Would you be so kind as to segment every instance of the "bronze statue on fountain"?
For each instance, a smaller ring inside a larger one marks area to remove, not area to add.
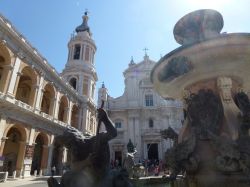
[[[52,167],[57,167],[57,157],[60,149],[63,145],[68,149],[71,159],[70,170],[63,174],[60,183],[56,180],[53,176],[48,179],[48,186],[51,187],[130,187],[131,185],[126,172],[114,172],[110,171],[109,166],[110,161],[109,148],[108,141],[112,139],[117,136],[117,131],[112,122],[109,118],[106,112],[101,108],[98,111],[98,115],[99,123],[103,122],[106,128],[106,132],[99,133],[99,131],[96,136],[84,136],[81,132],[76,129],[72,127],[67,127],[65,131],[62,135],[57,136],[54,141],[54,150],[53,154]]]

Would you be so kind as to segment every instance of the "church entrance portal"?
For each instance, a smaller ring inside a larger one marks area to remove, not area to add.
[[[158,160],[159,159],[158,154],[158,144],[156,143],[152,143],[154,144],[147,144],[148,155],[148,159],[153,160]]]
[[[122,162],[122,152],[120,151],[115,151],[115,162],[116,166],[121,166]]]

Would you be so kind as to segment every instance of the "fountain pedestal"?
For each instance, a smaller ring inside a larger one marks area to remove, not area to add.
[[[156,90],[163,98],[175,98],[182,99],[185,104],[186,118],[182,129],[178,139],[178,143],[171,149],[166,151],[166,161],[172,173],[171,177],[174,179],[178,173],[186,171],[186,186],[248,186],[250,179],[250,145],[250,139],[249,135],[250,123],[250,102],[247,95],[250,91],[250,62],[249,58],[250,52],[250,34],[246,33],[220,34],[223,24],[223,18],[219,12],[212,10],[198,10],[187,15],[180,19],[175,26],[174,31],[175,40],[182,45],[182,46],[164,56],[156,65],[151,73],[151,79]]]

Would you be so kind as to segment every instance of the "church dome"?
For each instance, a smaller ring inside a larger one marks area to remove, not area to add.
[[[78,34],[78,32],[84,32],[85,31],[90,32],[90,29],[88,25],[88,17],[87,12],[85,12],[83,18],[82,16],[83,21],[82,24],[77,27],[76,28],[75,30]]]

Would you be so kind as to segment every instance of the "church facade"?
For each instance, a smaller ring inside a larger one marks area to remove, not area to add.
[[[66,126],[70,125],[87,134],[93,134],[96,130],[96,106],[94,103],[94,94],[97,77],[94,64],[94,59],[96,48],[88,23],[88,15],[85,13],[82,24],[76,28],[76,34],[73,34],[68,44],[68,59],[63,71],[60,75],[36,49],[28,41],[23,35],[19,33],[11,23],[4,16],[0,15],[0,171],[8,172],[9,176],[16,177],[23,177],[36,174],[47,174],[52,170],[50,165],[52,156],[53,145],[52,145],[55,135],[62,133]],[[63,170],[63,164],[67,159],[67,150],[63,148],[58,156],[60,165],[56,166],[59,173]]]
[[[154,91],[153,86],[150,80],[150,73],[155,63],[153,60],[149,59],[149,57],[146,53],[142,62],[135,63],[132,58],[128,68],[123,72],[124,77],[125,89],[122,96],[115,98],[109,96],[108,90],[103,83],[102,87],[98,92],[98,106],[100,106],[103,95],[107,94],[108,96],[104,106],[115,125],[118,131],[118,136],[110,142],[110,151],[112,160],[118,160],[121,164],[123,161],[127,152],[127,146],[130,141],[136,148],[135,162],[139,162],[145,159],[156,160],[162,160],[165,152],[172,144],[170,140],[168,141],[162,138],[160,134],[160,130],[167,129],[170,125],[177,133],[182,125],[183,119],[183,109],[182,102],[177,100],[166,100],[161,97]]]

